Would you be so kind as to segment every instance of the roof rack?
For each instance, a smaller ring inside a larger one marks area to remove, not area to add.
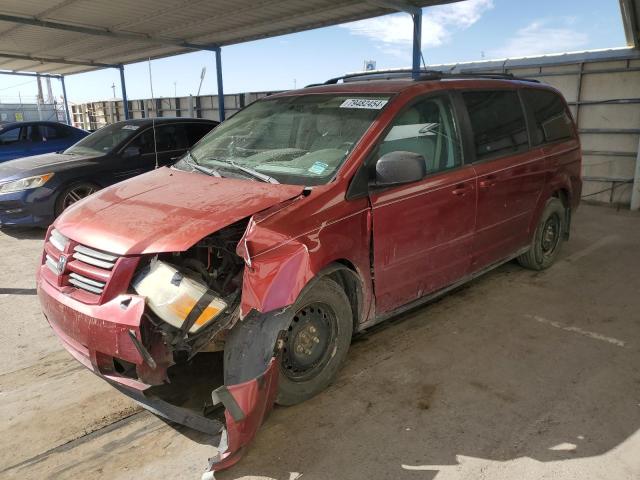
[[[314,84],[308,86],[326,85],[337,84],[341,79],[343,82],[356,81],[363,81],[386,80],[400,79],[410,77],[417,81],[428,81],[445,79],[468,78],[503,79],[539,83],[538,80],[519,77],[509,73],[495,73],[451,72],[436,70],[431,70],[423,69],[419,70],[405,69],[392,69],[388,70],[380,70],[352,73],[330,79],[321,84]]]

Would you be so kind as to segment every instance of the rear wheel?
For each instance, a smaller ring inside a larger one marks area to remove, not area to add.
[[[283,405],[293,405],[309,399],[324,389],[331,383],[345,358],[350,345],[353,326],[352,312],[348,298],[340,286],[330,278],[321,278],[309,289],[302,294],[292,308],[294,313],[284,339],[280,369],[279,387],[276,403]]]
[[[78,201],[94,193],[99,190],[99,187],[89,182],[81,182],[71,185],[64,189],[57,199],[55,213],[57,217],[67,208]]]
[[[559,199],[554,197],[548,201],[542,214],[534,235],[531,246],[528,252],[518,257],[518,261],[523,267],[535,270],[542,270],[547,268],[553,264],[559,252],[564,236],[565,220],[566,210],[562,203]]]

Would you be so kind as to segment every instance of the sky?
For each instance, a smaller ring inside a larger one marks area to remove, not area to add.
[[[468,0],[463,2],[423,9],[423,55],[427,65],[456,62],[621,47],[626,45],[621,19],[618,0]],[[350,72],[362,70],[365,60],[374,60],[378,69],[411,66],[412,23],[409,15],[400,13],[362,21],[224,47],[222,57],[225,93],[290,89],[321,81]],[[212,52],[195,52],[168,58],[151,61],[154,97],[196,95],[202,68],[207,67],[201,94],[216,93],[215,57]],[[66,77],[66,84],[69,101],[77,103],[109,99],[120,95],[119,72],[113,68]],[[36,80],[25,77],[0,75],[0,102],[34,101],[37,91]],[[148,61],[125,66],[128,99],[151,98]],[[58,80],[52,80],[54,95],[60,99],[61,89]]]

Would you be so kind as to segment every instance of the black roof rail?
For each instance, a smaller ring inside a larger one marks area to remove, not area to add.
[[[401,79],[410,76],[413,78],[415,73],[415,81],[423,81],[462,78],[475,78],[498,79],[513,80],[539,83],[538,80],[517,77],[510,73],[497,73],[451,72],[436,70],[431,70],[423,69],[419,70],[405,69],[393,69],[389,70],[383,70],[360,72],[348,74],[330,79],[320,84],[316,84],[308,85],[308,87],[323,85],[337,84],[340,80],[346,81],[353,80],[351,81],[364,80],[368,81],[379,80],[386,80]]]

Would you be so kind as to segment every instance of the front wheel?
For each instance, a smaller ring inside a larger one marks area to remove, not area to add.
[[[280,368],[279,386],[276,402],[280,405],[293,405],[311,398],[324,389],[332,382],[345,358],[350,345],[353,327],[353,317],[349,301],[343,289],[334,281],[326,277],[320,279],[310,288],[301,295],[292,308],[293,315],[285,336]]]
[[[66,187],[59,196],[56,202],[55,209],[55,213],[56,217],[73,204],[82,199],[94,193],[99,190],[99,187],[91,183],[85,182],[79,182]]]
[[[559,198],[554,198],[549,199],[544,209],[534,235],[531,246],[528,252],[518,257],[518,261],[523,267],[535,270],[544,270],[553,264],[559,252],[564,236],[566,210]]]

